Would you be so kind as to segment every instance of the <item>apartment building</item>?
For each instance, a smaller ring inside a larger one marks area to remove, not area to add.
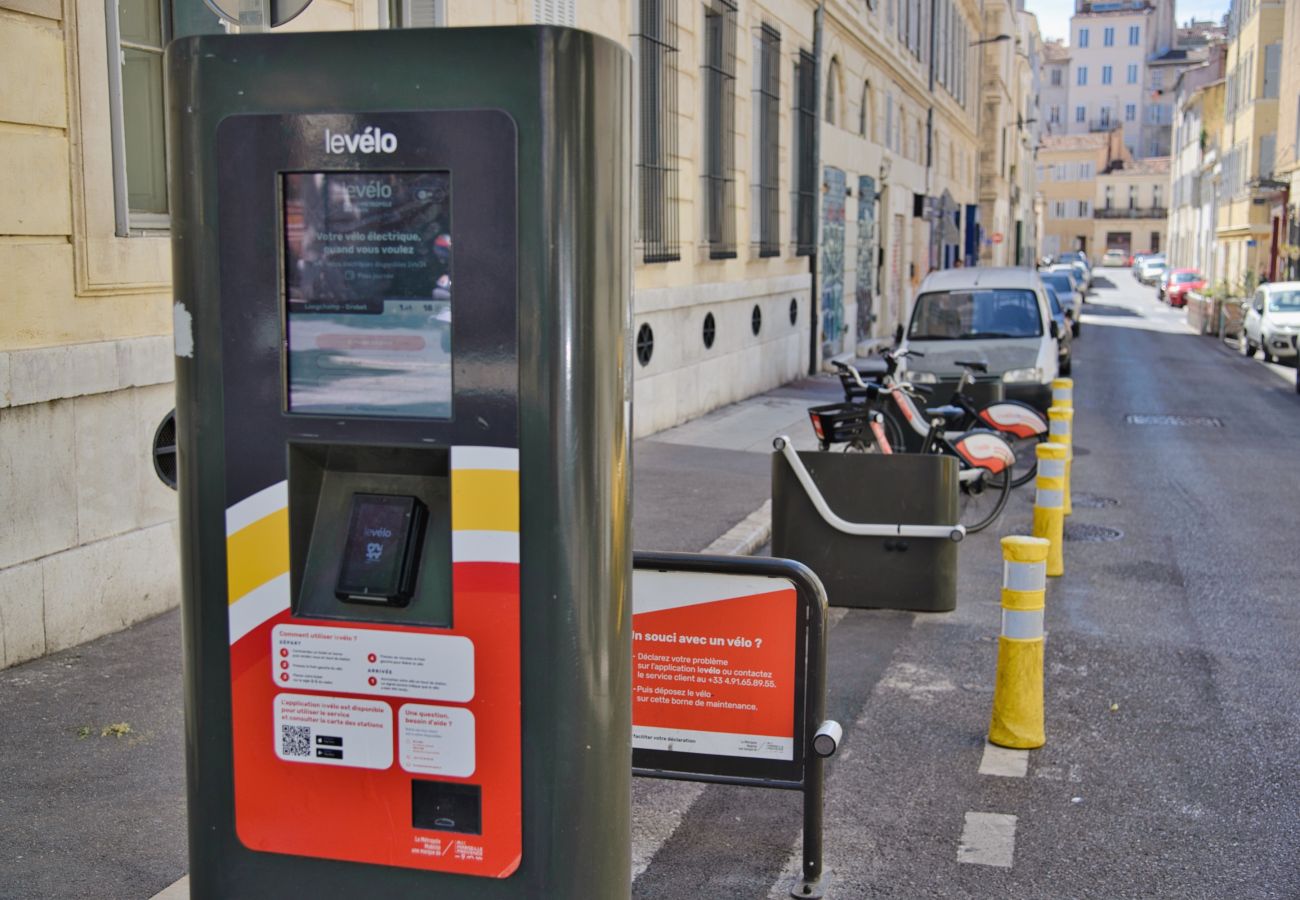
[[[979,168],[980,264],[1000,266],[1021,264],[1033,258],[1033,202],[1032,177],[1038,109],[1035,89],[1039,38],[1036,18],[1024,12],[1018,0],[987,0],[983,5],[980,75],[981,92]]]
[[[1276,160],[1272,180],[1277,183],[1271,208],[1270,261],[1270,279],[1275,280],[1300,280],[1300,3],[1292,1],[1285,7],[1282,43],[1283,51],[1277,132]]]
[[[1147,62],[1173,49],[1174,30],[1173,0],[1114,0],[1110,2],[1077,1],[1070,23],[1071,32],[1068,133],[1107,132],[1118,125],[1122,128],[1124,143],[1134,155],[1141,155],[1143,123],[1147,120]]]
[[[1281,0],[1232,0],[1228,18],[1223,145],[1216,228],[1217,250],[1216,269],[1230,285],[1251,287],[1270,271],[1271,216],[1278,141],[1278,109],[1282,75],[1284,4]]]
[[[1117,158],[1096,178],[1093,205],[1094,225],[1091,256],[1097,260],[1108,249],[1120,249],[1131,255],[1136,252],[1161,252],[1165,250],[1170,182],[1170,158],[1164,157],[1137,159]]]
[[[1131,157],[1123,143],[1123,131],[1117,127],[1109,131],[1072,135],[1050,135],[1044,137],[1038,155],[1038,186],[1043,205],[1043,230],[1039,253],[1054,256],[1062,252],[1081,251],[1098,260],[1105,248],[1096,246],[1097,221],[1094,212],[1098,200],[1097,177],[1107,171],[1115,160],[1130,161]]]
[[[1219,44],[1211,48],[1208,62],[1182,73],[1172,92],[1175,107],[1170,180],[1170,198],[1167,256],[1172,267],[1197,269],[1213,283],[1217,280],[1214,249],[1217,181],[1216,167],[1221,151],[1219,142],[1223,124],[1223,76],[1227,45]]]
[[[1067,134],[1070,111],[1068,82],[1070,62],[1069,48],[1060,40],[1048,40],[1042,44],[1041,79],[1039,102],[1042,115],[1041,128],[1043,134]]]

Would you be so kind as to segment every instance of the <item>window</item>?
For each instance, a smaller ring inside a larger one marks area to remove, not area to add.
[[[1050,82],[1052,86],[1057,87],[1062,86],[1062,70],[1059,66],[1052,69],[1050,76]]]
[[[1130,26],[1128,35],[1129,39],[1128,42],[1130,46],[1137,46],[1140,42],[1140,26]]]
[[[824,117],[826,122],[831,125],[837,125],[837,99],[839,75],[839,64],[837,58],[832,57],[828,69],[826,80],[826,89],[824,109]]]
[[[1077,44],[1079,48],[1087,48],[1089,45],[1089,28],[1080,28],[1078,34]]]
[[[677,134],[676,22],[675,18],[676,0],[640,0],[639,32],[633,36],[637,60],[639,115],[639,140],[637,166],[639,179],[639,239],[643,245],[645,262],[665,262],[680,259],[678,243]]]
[[[1138,208],[1139,202],[1139,189],[1137,185],[1130,185],[1128,195],[1128,209],[1134,209]]]
[[[1259,158],[1258,177],[1263,178],[1270,178],[1273,174],[1275,162],[1276,134],[1266,134],[1259,138]]]
[[[860,136],[870,139],[871,135],[869,130],[873,123],[873,118],[871,115],[871,97],[870,84],[869,81],[863,84],[860,103],[858,132]]]
[[[705,55],[703,68],[704,94],[704,156],[703,163],[704,237],[709,246],[710,258],[734,258],[736,254],[734,217],[735,159],[735,130],[736,8],[732,0],[710,0],[705,7],[704,35]]]
[[[1136,121],[1136,105],[1131,103],[1125,105],[1125,121],[1130,121],[1128,122]]]
[[[1101,127],[1108,128],[1111,123],[1111,108],[1107,106],[1104,106],[1099,109],[1099,123]]]
[[[886,113],[884,143],[885,147],[889,149],[894,149],[894,102],[892,94],[887,94],[886,99]]]
[[[109,85],[115,219],[115,233],[123,238],[135,230],[167,228],[169,205],[167,189],[164,97],[163,92],[163,49],[169,38],[169,6],[158,0],[118,0],[116,21],[108,19],[108,39],[111,47],[110,58],[120,60],[119,66],[110,66]]]
[[[755,35],[753,74],[753,131],[752,136],[753,176],[751,222],[751,239],[760,257],[779,256],[779,141],[780,33],[765,23]]]
[[[1089,181],[1093,179],[1094,175],[1094,164],[1091,162],[1083,162],[1078,164],[1078,179],[1084,181]]]
[[[1138,64],[1128,64],[1126,71],[1126,84],[1134,84],[1138,83]]]
[[[1152,71],[1151,78],[1151,85],[1157,91],[1163,88],[1164,74],[1163,70],[1156,69]]]
[[[1082,218],[1086,218],[1091,216],[1091,206],[1090,201],[1086,200],[1076,200],[1077,213],[1077,217]]]
[[[1055,218],[1064,218],[1067,216],[1066,205],[1066,201],[1054,201],[1053,210],[1053,214]]]
[[[1152,206],[1157,209],[1162,207],[1162,190],[1161,186],[1157,184],[1152,186]]]
[[[1082,123],[1086,121],[1086,107],[1081,105],[1076,107],[1075,121],[1078,123]]]
[[[1279,97],[1279,87],[1282,47],[1281,42],[1265,45],[1264,76],[1263,87],[1261,97],[1275,99]]]
[[[1081,66],[1076,70],[1077,80],[1077,86],[1087,86],[1087,66]]]
[[[1103,46],[1108,47],[1114,46],[1115,31],[1114,27],[1105,27],[1103,31]]]
[[[815,61],[809,52],[800,49],[794,73],[795,104],[792,125],[793,129],[792,180],[793,239],[796,255],[808,255],[815,251],[817,184],[816,160],[814,156],[813,137],[816,126]]]
[[[1102,85],[1109,85],[1112,83],[1113,71],[1112,66],[1108,65],[1103,65],[1102,70]]]
[[[549,24],[573,27],[576,23],[576,0],[533,0],[534,21],[538,24]],[[445,26],[445,0],[436,0],[432,4],[427,0],[407,0],[407,7],[439,7],[438,11],[431,14],[428,9],[415,12],[415,20],[403,27],[418,27]],[[425,14],[421,18],[420,11]],[[420,21],[423,17],[426,21]]]
[[[1061,120],[1061,110],[1059,105],[1052,105],[1049,110],[1049,124],[1059,124]]]
[[[1112,209],[1114,205],[1114,185],[1106,185],[1104,189],[1104,208],[1108,210]]]

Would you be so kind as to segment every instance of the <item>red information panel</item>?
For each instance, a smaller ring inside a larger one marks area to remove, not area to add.
[[[758,760],[791,761],[795,753],[796,655],[798,648],[797,591],[789,581],[768,577],[640,570],[634,574],[633,663],[633,749],[666,751]]]

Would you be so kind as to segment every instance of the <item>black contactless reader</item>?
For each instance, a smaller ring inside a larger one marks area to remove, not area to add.
[[[415,497],[354,492],[335,594],[340,600],[402,606],[409,601],[414,591],[418,562],[427,516],[426,507]]]

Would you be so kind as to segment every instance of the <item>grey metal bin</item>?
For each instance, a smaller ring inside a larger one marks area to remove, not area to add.
[[[940,612],[955,609],[958,545],[965,532],[957,522],[958,465],[956,458],[929,454],[874,454],[827,452],[796,452],[786,438],[777,438],[772,459],[772,556],[794,559],[810,567],[824,583],[831,606],[898,609]]]

